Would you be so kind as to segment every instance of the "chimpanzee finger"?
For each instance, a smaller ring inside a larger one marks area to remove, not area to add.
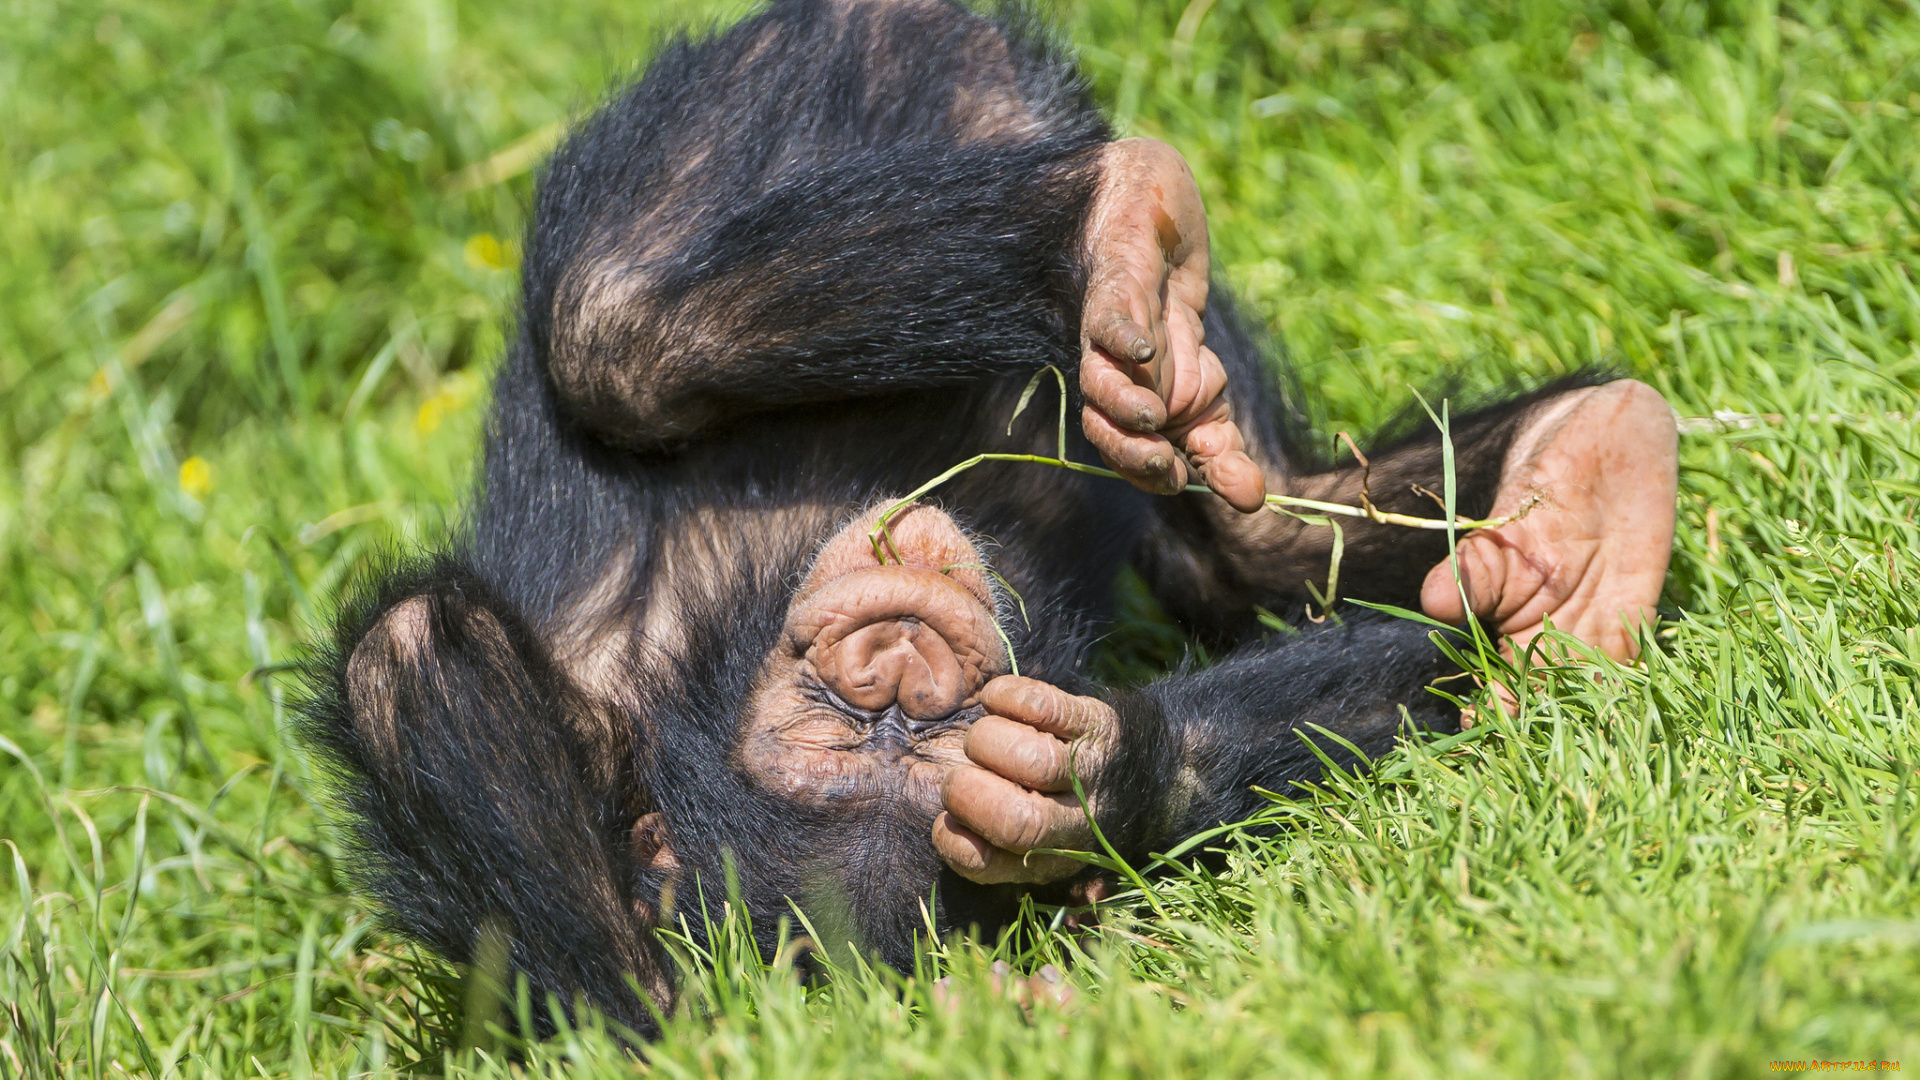
[[[1266,504],[1266,482],[1262,470],[1245,452],[1236,450],[1228,452],[1199,465],[1199,470],[1206,485],[1241,513],[1250,514],[1263,509]]]
[[[1176,494],[1187,483],[1187,469],[1183,459],[1163,435],[1124,431],[1103,413],[1089,405],[1083,409],[1082,420],[1083,431],[1107,465],[1137,487],[1154,494]]]
[[[1504,560],[1487,557],[1488,549],[1498,538],[1486,533],[1476,533],[1460,543],[1456,549],[1457,559],[1443,560],[1431,568],[1423,583],[1421,598],[1423,611],[1432,618],[1450,624],[1465,622],[1469,613],[1482,616],[1493,615],[1504,581]],[[1454,576],[1456,561],[1467,604],[1462,604],[1462,591]]]
[[[1154,432],[1167,422],[1168,415],[1165,403],[1151,385],[1143,385],[1141,379],[1152,382],[1152,372],[1096,350],[1088,350],[1083,356],[1080,374],[1081,390],[1090,406],[1107,417],[1119,428],[1140,432]]]
[[[1176,438],[1207,486],[1243,513],[1253,513],[1265,505],[1266,483],[1264,473],[1245,451],[1244,438],[1225,410],[1226,403],[1222,400],[1217,411],[1220,418],[1201,423]]]
[[[1102,305],[1099,310],[1091,311],[1082,325],[1091,343],[1115,357],[1138,363],[1144,363],[1153,359],[1156,351],[1152,333],[1132,317],[1122,307]]]
[[[932,829],[933,845],[943,861],[963,877],[980,884],[1027,883],[1034,884],[1060,880],[1080,872],[1083,864],[1063,856],[1044,854],[1018,854],[996,847],[954,819],[950,813],[943,812],[936,817]]]
[[[975,763],[1027,788],[1048,793],[1071,790],[1071,754],[1067,743],[1034,727],[990,714],[975,721],[967,733],[964,746],[967,756]]]
[[[1217,355],[1204,344],[1203,315],[1184,304],[1175,302],[1166,305],[1167,358],[1160,367],[1155,385],[1167,407],[1167,428],[1184,428],[1192,425],[1222,397],[1228,382],[1225,370]]]
[[[1117,718],[1112,706],[1096,698],[1071,694],[1044,681],[1008,674],[992,680],[983,688],[980,699],[983,706],[997,717],[1014,720],[1067,740],[1110,732]]]
[[[988,770],[964,764],[949,771],[942,784],[943,805],[956,821],[996,847],[1022,854],[1037,848],[1077,849],[1086,845],[1091,837],[1078,801],[1074,797],[1031,791]]]

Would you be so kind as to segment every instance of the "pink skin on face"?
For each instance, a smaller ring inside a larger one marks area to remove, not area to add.
[[[876,506],[844,527],[822,549],[789,610],[785,632],[763,665],[738,754],[740,763],[770,789],[799,800],[824,803],[851,797],[904,797],[930,817],[940,809],[939,786],[947,772],[965,761],[964,741],[983,686],[1008,666],[979,552],[952,520],[933,507],[915,506],[893,519],[888,563],[876,560],[868,536],[884,506]]]

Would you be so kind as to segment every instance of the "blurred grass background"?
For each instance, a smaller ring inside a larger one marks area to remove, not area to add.
[[[1913,419],[1920,380],[1920,5],[1888,2],[1209,0],[1071,0],[1055,12],[1122,129],[1173,141],[1202,177],[1219,260],[1259,316],[1284,334],[1323,430],[1367,430],[1405,407],[1414,384],[1482,388],[1604,363],[1654,383],[1684,415],[1779,414],[1758,426],[1698,424],[1683,440],[1680,536],[1666,603],[1684,613],[1643,668],[1555,674],[1555,693],[1458,741],[1396,752],[1377,775],[1276,804],[1277,837],[1227,837],[1229,870],[1165,876],[1141,914],[1075,943],[1041,925],[997,947],[946,949],[950,1009],[928,987],[858,970],[811,989],[734,952],[697,963],[686,1009],[646,1061],[666,1075],[1749,1075],[1779,1060],[1920,1060],[1919,446]],[[495,1072],[506,1067],[466,982],[377,933],[337,878],[310,775],[284,738],[284,666],[363,554],[432,537],[458,509],[512,298],[531,170],[562,127],[643,62],[665,29],[737,18],[743,4],[150,0],[141,5],[8,0],[0,26],[0,784],[0,1038],[0,1077]],[[1030,966],[1071,953],[1075,1006],[1028,1012],[991,988],[993,956]],[[635,1066],[590,1031],[526,1052],[529,1068],[625,1073]]]

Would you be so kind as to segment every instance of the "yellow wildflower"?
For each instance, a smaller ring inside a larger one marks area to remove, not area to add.
[[[198,500],[203,500],[212,488],[212,477],[210,464],[202,457],[195,454],[181,463],[178,473],[178,483],[184,493]]]

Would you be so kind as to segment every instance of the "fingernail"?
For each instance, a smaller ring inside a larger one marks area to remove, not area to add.
[[[1168,460],[1162,456],[1156,454],[1149,457],[1144,464],[1144,468],[1149,471],[1157,472],[1162,471],[1168,468]]]
[[[1132,357],[1137,362],[1144,362],[1151,359],[1155,352],[1152,344],[1147,338],[1138,338],[1132,345]]]

